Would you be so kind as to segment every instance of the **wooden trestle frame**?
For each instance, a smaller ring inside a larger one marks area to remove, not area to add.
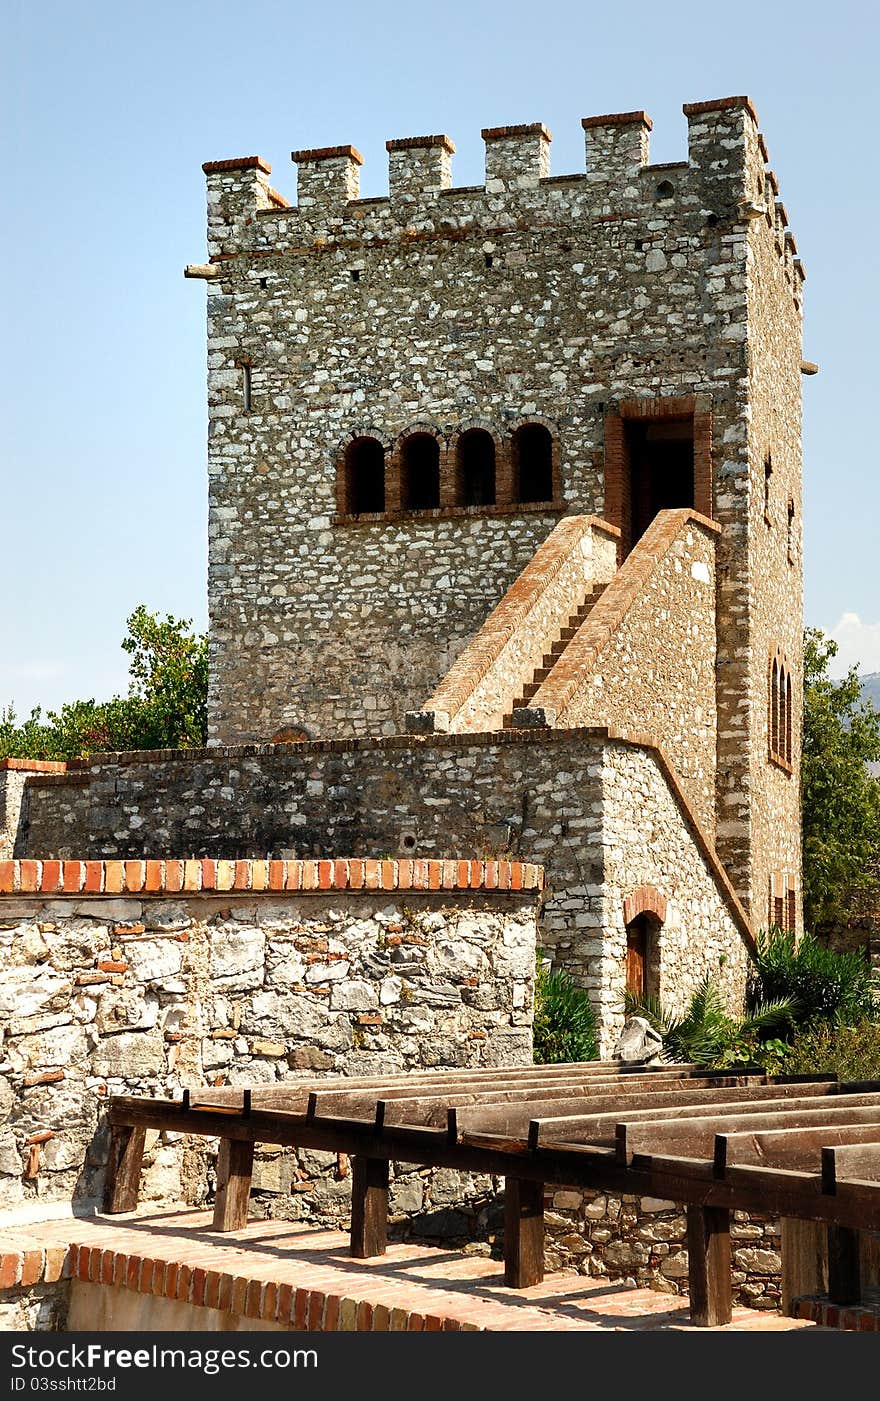
[[[665,1199],[686,1205],[691,1317],[700,1326],[722,1325],[731,1319],[730,1214],[733,1209],[782,1217],[783,1304],[825,1289],[838,1305],[859,1302],[863,1283],[875,1283],[876,1253],[868,1233],[880,1231],[880,1082],[840,1082],[831,1076],[769,1078],[759,1071],[709,1073],[694,1066],[621,1067],[618,1063],[593,1062],[559,1066],[441,1071],[381,1078],[332,1078],[249,1089],[185,1090],[181,1100],[114,1097],[110,1103],[111,1140],[104,1209],[111,1214],[135,1209],[147,1128],[220,1138],[214,1230],[231,1232],[246,1224],[255,1143],[342,1152],[353,1158],[351,1254],[361,1259],[381,1255],[386,1249],[390,1160],[485,1173],[505,1178],[504,1262],[507,1285],[524,1288],[543,1279],[543,1185],[554,1184]]]

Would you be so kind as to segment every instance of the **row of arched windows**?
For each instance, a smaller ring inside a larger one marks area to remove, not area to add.
[[[769,741],[769,756],[771,760],[791,770],[792,765],[792,684],[790,671],[783,657],[778,653],[772,657],[769,678],[769,712],[768,719]]]
[[[539,421],[520,424],[505,442],[485,428],[473,427],[459,433],[451,444],[428,427],[407,432],[391,450],[378,437],[367,434],[353,437],[345,446],[338,463],[338,503],[341,514],[354,515],[425,511],[441,508],[471,507],[550,502],[556,498],[554,471],[555,445],[551,431]]]

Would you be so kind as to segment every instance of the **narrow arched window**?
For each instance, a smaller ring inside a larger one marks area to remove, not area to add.
[[[793,689],[790,671],[784,659],[778,654],[772,658],[769,673],[769,697],[768,744],[770,760],[791,772],[793,761]]]
[[[549,431],[543,424],[527,423],[516,429],[513,435],[512,448],[514,499],[522,503],[549,501],[553,499],[553,440]]]
[[[495,443],[491,433],[481,429],[472,429],[465,432],[459,437],[456,447],[456,499],[459,504],[467,506],[494,505],[496,500],[496,462]]]
[[[770,750],[771,756],[779,754],[779,668],[775,657],[772,663],[770,693]]]
[[[344,486],[345,509],[348,514],[380,513],[385,511],[385,461],[383,444],[373,437],[357,437],[346,446],[344,462],[345,481]]]
[[[437,508],[440,504],[440,452],[438,440],[431,433],[415,433],[404,440],[401,449],[401,500],[403,509],[414,511]]]
[[[793,763],[792,726],[792,686],[790,674],[786,669],[784,676],[785,687],[784,706],[784,731],[781,736],[784,756],[789,765]]]

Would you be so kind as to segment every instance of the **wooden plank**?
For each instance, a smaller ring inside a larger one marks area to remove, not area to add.
[[[222,1232],[242,1229],[247,1224],[249,1199],[253,1170],[254,1142],[221,1138],[217,1162],[217,1187],[213,1219],[213,1229]]]
[[[706,1103],[682,1104],[673,1097],[670,1105],[660,1108],[626,1109],[626,1120],[634,1124],[660,1121],[698,1120],[710,1114],[719,1119],[739,1113],[776,1115],[784,1108],[786,1113],[813,1110],[820,1105],[834,1107],[876,1106],[880,1110],[880,1095],[854,1095],[843,1098],[839,1096],[833,1083],[820,1082],[808,1084],[760,1086],[758,1097],[752,1098],[748,1087],[745,1101],[722,1092],[714,1098],[709,1096]],[[547,1138],[559,1142],[569,1139],[587,1141],[595,1134],[605,1137],[613,1124],[622,1120],[624,1115],[612,1108],[598,1113],[577,1115],[568,1119],[544,1115],[537,1121],[533,1146]],[[737,1126],[730,1123],[730,1132]],[[743,1093],[737,1089],[735,1095]]]
[[[832,1194],[836,1193],[838,1181],[849,1180],[880,1181],[880,1130],[871,1126],[851,1130],[852,1137],[844,1137],[845,1131],[838,1130],[835,1138],[830,1138],[826,1132],[822,1135],[821,1156],[821,1168],[824,1190]]]
[[[726,1164],[764,1163],[815,1172],[822,1171],[822,1149],[832,1145],[866,1145],[869,1149],[872,1142],[880,1142],[880,1126],[856,1124],[843,1126],[800,1127],[717,1134],[715,1138],[714,1157],[717,1175],[723,1176]],[[870,1177],[871,1173],[849,1172],[852,1177]],[[851,1161],[869,1161],[865,1158]]]
[[[105,1175],[103,1210],[110,1214],[134,1211],[137,1206],[146,1132],[146,1127],[114,1124],[111,1128],[108,1158]]]
[[[389,1160],[369,1157],[359,1154],[354,1156],[352,1164],[352,1204],[350,1253],[354,1258],[365,1259],[382,1255],[386,1252],[389,1184]]]
[[[512,1288],[525,1288],[543,1281],[544,1220],[543,1215],[544,1183],[507,1176],[505,1180],[504,1223],[504,1249],[505,1283]]]
[[[705,1327],[715,1327],[730,1323],[732,1314],[731,1256],[730,1247],[730,1211],[724,1208],[708,1207],[691,1204],[686,1209],[689,1289],[691,1319],[694,1324]]]
[[[861,1097],[853,1096],[849,1102],[835,1099],[833,1105],[823,1105],[821,1109],[792,1109],[788,1104],[783,1112],[778,1105],[749,1105],[746,1113],[713,1113],[704,1117],[687,1118],[687,1109],[683,1110],[680,1120],[637,1119],[634,1123],[628,1118],[616,1126],[616,1140],[619,1155],[623,1161],[633,1153],[665,1153],[701,1157],[713,1155],[715,1134],[758,1130],[768,1124],[768,1113],[773,1114],[777,1127],[801,1128],[861,1124],[880,1124],[880,1105],[874,1097],[869,1104],[854,1103]]]
[[[502,1070],[475,1080],[448,1079],[441,1090],[421,1088],[417,1079],[403,1085],[360,1088],[314,1086],[307,1095],[310,1118],[372,1117],[378,1100],[390,1104],[398,1100],[420,1099],[426,1103],[442,1104],[458,1096],[485,1095],[489,1100],[511,1093],[524,1092],[540,1102],[546,1094],[566,1088],[576,1097],[591,1090],[614,1092],[642,1087],[679,1084],[682,1077],[676,1072],[666,1071],[649,1075],[615,1075],[587,1077],[571,1074],[548,1076],[532,1072],[510,1077],[508,1072]],[[737,1083],[744,1083],[744,1077],[736,1077]],[[263,1102],[255,1098],[255,1105]],[[713,1083],[703,1076],[707,1084]]]
[[[828,1294],[832,1303],[843,1305],[857,1304],[861,1299],[861,1285],[859,1231],[833,1223],[827,1226],[828,1268]]]
[[[781,1223],[781,1259],[782,1311],[787,1317],[796,1316],[796,1302],[798,1298],[825,1293],[827,1286],[827,1232],[820,1222],[783,1217]]]

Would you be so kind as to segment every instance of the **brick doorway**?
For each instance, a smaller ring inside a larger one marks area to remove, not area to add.
[[[605,518],[621,530],[620,559],[625,558],[659,511],[665,509],[690,508],[712,518],[711,405],[706,395],[625,400],[605,416]]]
[[[639,999],[648,997],[657,998],[658,992],[659,937],[661,922],[653,913],[645,911],[635,916],[626,926],[627,945],[626,950],[625,983],[626,992]]]
[[[630,547],[638,541],[661,509],[695,508],[694,473],[694,439],[692,419],[669,419],[656,421],[629,421],[625,423],[626,455],[629,476],[628,493],[630,506],[628,535]]]

